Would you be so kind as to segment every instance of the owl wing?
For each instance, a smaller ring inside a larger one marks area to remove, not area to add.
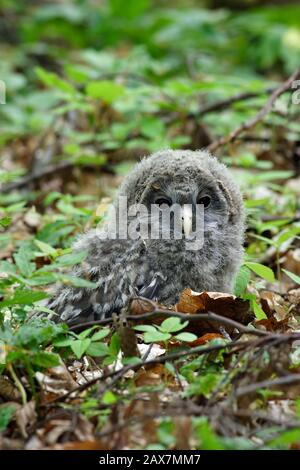
[[[85,287],[65,286],[60,287],[47,303],[47,307],[54,312],[49,318],[57,322],[62,321],[69,324],[99,320],[111,316],[113,312],[118,313],[128,302],[131,297],[140,296],[155,300],[159,297],[159,290],[164,277],[149,268],[147,253],[144,243],[139,240],[101,240],[91,233],[87,233],[74,248],[78,250],[86,250],[88,254],[84,262],[74,268],[72,272],[73,276],[91,281],[97,285],[95,289]]]
[[[54,295],[48,302],[47,307],[55,312],[50,318],[55,321],[62,321],[70,324],[90,321],[102,319],[111,315],[114,311],[119,312],[122,307],[126,304],[131,293],[131,285],[134,280],[134,273],[133,266],[139,250],[138,245],[126,240],[100,240],[96,235],[92,236],[88,233],[81,239],[79,244],[75,245],[75,251],[87,249],[87,256],[83,263],[74,267],[72,272],[72,276],[90,281],[95,284],[95,288],[68,286],[63,286],[58,289]]]

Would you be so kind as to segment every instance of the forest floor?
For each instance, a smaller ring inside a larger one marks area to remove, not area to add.
[[[22,3],[7,1],[0,26],[16,24],[19,29],[3,39],[4,75],[7,102],[0,106],[1,128],[0,217],[0,449],[300,449],[300,159],[299,54],[295,39],[295,6],[235,12],[191,7],[181,10],[163,7],[150,10],[128,0],[130,16],[119,19],[118,11],[80,7],[70,0],[61,6],[34,5],[24,12]],[[134,300],[127,311],[125,326],[114,318],[72,328],[43,319],[28,319],[33,308],[48,312],[40,303],[58,283],[93,288],[90,282],[69,275],[70,267],[83,261],[85,254],[72,253],[71,246],[77,235],[101,222],[123,178],[141,156],[165,148],[207,148],[228,165],[243,191],[247,216],[244,263],[237,278],[234,295],[217,292],[195,293],[186,288],[173,310],[143,299]]]

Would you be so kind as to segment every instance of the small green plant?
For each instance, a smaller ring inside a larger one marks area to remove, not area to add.
[[[256,318],[259,320],[265,319],[266,315],[257,300],[255,294],[247,292],[247,287],[251,277],[251,271],[261,278],[269,282],[275,282],[275,277],[274,273],[272,269],[260,263],[254,262],[246,261],[241,268],[237,276],[235,283],[235,287],[234,291],[235,295],[249,301],[251,308],[254,313]]]
[[[10,422],[16,410],[16,406],[12,405],[2,405],[0,408],[0,432],[6,431],[5,430]]]
[[[78,360],[85,354],[95,357],[100,357],[109,355],[109,348],[102,340],[110,334],[110,330],[106,328],[99,329],[96,325],[93,327],[85,330],[79,334],[69,331],[66,338],[60,338],[53,342],[54,347],[58,349],[63,348],[67,350],[67,353],[73,352]]]
[[[6,322],[0,330],[0,368],[3,373],[7,373],[12,379],[21,396],[23,404],[27,401],[26,392],[23,385],[19,379],[16,371],[22,372],[27,378],[32,393],[35,394],[35,382],[34,378],[35,372],[41,370],[56,366],[60,363],[60,359],[58,355],[50,351],[44,351],[56,338],[64,333],[67,327],[62,324],[57,325],[49,321],[36,319],[36,320],[23,324],[16,331]]]
[[[188,321],[181,323],[180,318],[176,317],[170,317],[163,321],[160,326],[154,325],[139,325],[133,328],[137,331],[144,332],[144,339],[145,343],[149,343],[161,341],[167,344],[169,340],[174,339],[178,341],[185,342],[191,342],[197,340],[197,335],[187,332],[176,333],[182,330],[188,325]]]

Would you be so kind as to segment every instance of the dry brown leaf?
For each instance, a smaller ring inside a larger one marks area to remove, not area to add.
[[[30,401],[20,408],[15,412],[15,417],[17,425],[21,433],[24,438],[27,438],[27,433],[26,429],[28,426],[32,426],[36,421],[37,419],[37,415],[35,409],[36,404],[34,401]]]
[[[94,440],[94,428],[91,422],[87,418],[82,415],[76,413],[68,415],[66,414],[59,418],[50,419],[44,426],[36,431],[36,439],[30,440],[27,446],[28,449],[35,449],[53,446],[58,443],[58,441],[62,439],[67,441],[67,443],[71,441],[80,441],[85,442]]]
[[[8,438],[2,435],[2,433],[0,433],[0,450],[21,450],[24,448],[24,444],[23,439],[18,439]]]
[[[292,308],[294,312],[296,315],[300,315],[300,288],[296,288],[298,289],[294,289],[290,290],[287,294],[287,297],[288,301],[292,304]]]
[[[40,214],[37,212],[35,207],[33,205],[24,215],[24,220],[25,224],[31,228],[37,229],[41,224],[42,218],[41,214]]]
[[[131,328],[126,319],[126,311],[121,311],[120,315],[113,314],[114,325],[119,336],[121,345],[121,349],[124,357],[139,357],[139,351],[137,345],[137,339],[135,331]]]
[[[147,443],[156,442],[157,440],[157,421],[150,415],[156,414],[159,409],[160,401],[160,394],[153,392],[149,396],[147,400],[133,400],[126,409],[123,418],[126,422],[128,419],[136,417],[139,421],[133,426],[131,426],[131,433],[126,435],[126,439],[143,446]]]
[[[47,374],[40,372],[36,372],[36,378],[40,385],[42,392],[42,401],[43,403],[47,402],[57,396],[63,395],[77,387],[77,383],[73,380],[72,376],[66,367],[62,362],[60,365],[47,369]]]
[[[135,382],[137,386],[153,386],[158,385],[167,380],[168,382],[172,381],[174,384],[174,378],[165,367],[163,364],[154,364],[156,365],[151,365],[146,368],[148,369],[141,369],[136,373],[135,378]]]
[[[189,314],[204,313],[212,312],[224,317],[234,320],[245,325],[254,319],[254,315],[250,310],[249,302],[236,297],[228,293],[214,292],[205,292],[197,293],[188,288],[183,291],[177,304],[173,307],[168,309],[172,314],[172,311]],[[193,321],[188,325],[187,330],[195,333],[201,335],[206,333],[219,332],[220,327],[225,325],[224,324],[209,320],[204,320]],[[148,302],[142,299],[135,299],[131,305],[131,312],[136,315],[140,315],[151,312],[155,310],[166,309],[163,305]],[[159,324],[166,318],[162,312],[162,315],[150,320],[151,323]],[[235,328],[226,326],[226,330],[231,334]],[[148,323],[144,319],[142,323]]]
[[[198,338],[194,341],[188,344],[192,347],[194,347],[202,345],[207,343],[208,342],[218,338],[223,338],[223,336],[221,334],[217,333],[207,333]]]
[[[149,301],[139,298],[138,299],[134,299],[131,303],[130,308],[130,313],[133,315],[141,315],[147,313],[149,313],[153,311],[153,305]]]
[[[87,440],[85,441],[79,441],[69,442],[62,444],[56,444],[52,446],[47,447],[47,449],[52,450],[107,450],[108,446],[103,443],[99,440]]]
[[[143,357],[146,356],[148,360],[154,359],[166,353],[166,349],[164,348],[160,345],[156,343],[152,343],[151,345],[143,343],[137,345],[141,356]]]
[[[179,417],[175,417],[174,420],[175,437],[176,439],[175,449],[182,450],[189,450],[190,448],[190,437],[192,434],[192,421],[190,417],[185,417],[181,416]]]
[[[294,273],[299,276],[300,274],[300,248],[296,248],[298,249],[289,250],[282,259],[282,267],[287,270]],[[286,280],[290,283],[292,283],[291,279],[287,277]]]
[[[267,317],[267,319],[260,320],[255,323],[263,326],[269,331],[276,331],[285,332],[293,328],[293,322],[294,318],[289,311],[289,307],[284,300],[282,296],[273,292],[267,291],[260,291],[260,299],[261,305]]]
[[[243,319],[243,315],[247,315],[249,311],[249,303],[227,293],[213,292],[200,292],[202,293],[195,292],[190,289],[185,289],[182,293],[179,301],[176,306],[176,310],[185,313],[198,313],[210,311],[242,322]]]
[[[10,380],[10,379],[4,376],[0,376],[0,396],[4,398],[6,400],[19,401],[20,399],[20,394],[18,390],[15,386]]]
[[[202,292],[200,293],[194,292],[190,289],[185,289],[182,293],[179,301],[176,306],[176,311],[193,314],[200,313],[205,313],[212,312],[222,316],[236,321],[245,325],[253,320],[254,316],[250,310],[248,302],[226,293],[212,292]],[[201,334],[218,331],[221,326],[225,326],[220,323],[207,320],[200,320],[197,322],[192,322],[189,326],[189,330]],[[226,329],[230,334],[235,328],[226,326]]]

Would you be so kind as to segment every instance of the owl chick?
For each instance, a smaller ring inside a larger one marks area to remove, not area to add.
[[[50,300],[47,306],[57,314],[53,319],[71,324],[100,319],[111,316],[113,312],[119,312],[133,296],[141,296],[156,300],[167,306],[175,305],[183,289],[188,287],[195,291],[212,291],[231,292],[243,255],[244,214],[242,197],[227,168],[216,159],[205,151],[165,150],[156,153],[138,163],[122,184],[114,206],[114,216],[119,223],[112,225],[110,219],[104,229],[93,229],[82,235],[74,245],[74,250],[88,252],[85,261],[73,269],[73,274],[96,283],[96,288],[92,289],[80,287],[61,287]],[[191,245],[190,236],[195,226],[196,213],[194,209],[201,206],[202,236],[200,246]],[[161,216],[174,205],[178,208],[176,217],[172,212],[170,219],[169,236],[164,236],[165,232]],[[175,218],[179,218],[182,223],[182,229],[175,229]],[[131,209],[141,206],[145,209],[138,215]],[[150,231],[155,220],[159,220],[158,230]],[[149,226],[148,236],[145,236],[145,229]],[[127,209],[122,206],[125,199],[127,203]],[[152,208],[157,217],[153,217]]]

